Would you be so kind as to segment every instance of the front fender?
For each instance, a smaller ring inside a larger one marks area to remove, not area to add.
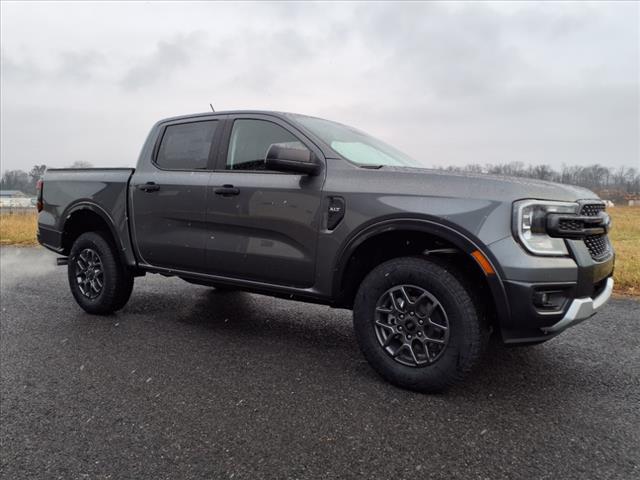
[[[428,217],[409,217],[403,216],[379,219],[369,222],[351,234],[344,242],[333,268],[333,298],[337,298],[343,287],[342,282],[348,261],[357,248],[367,240],[380,234],[392,231],[409,231],[425,233],[443,239],[454,245],[467,256],[476,251],[480,251],[488,261],[496,274],[486,276],[496,309],[496,313],[500,324],[511,316],[503,281],[504,276],[499,263],[491,251],[476,236],[457,225],[440,218]]]

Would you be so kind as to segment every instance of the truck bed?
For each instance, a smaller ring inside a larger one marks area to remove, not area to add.
[[[70,245],[62,234],[75,212],[88,209],[98,214],[110,228],[115,228],[114,237],[119,239],[120,247],[132,259],[128,221],[127,195],[129,182],[135,169],[131,168],[70,168],[66,169],[48,169],[45,175],[42,195],[44,208],[39,217],[38,239],[46,248],[67,255]],[[81,223],[83,219],[79,216],[74,220]]]

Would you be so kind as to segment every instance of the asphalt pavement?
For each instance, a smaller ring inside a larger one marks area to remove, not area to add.
[[[210,479],[351,478],[410,479],[442,478],[463,479],[640,479],[640,301],[615,298],[602,313],[545,344],[526,348],[505,348],[494,345],[473,376],[445,395],[424,395],[398,389],[382,381],[361,357],[353,334],[350,312],[243,293],[224,293],[155,275],[137,279],[131,302],[119,313],[106,317],[88,316],[75,304],[68,289],[65,268],[53,266],[55,256],[41,249],[1,248],[0,253],[0,381],[0,463],[2,479],[43,478],[80,479]]]

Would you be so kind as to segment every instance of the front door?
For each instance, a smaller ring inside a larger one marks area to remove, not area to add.
[[[269,171],[265,171],[265,159],[267,151],[272,144],[283,144],[291,148],[314,148],[304,136],[286,123],[274,117],[238,115],[230,118],[219,162],[217,170],[212,173],[208,200],[207,220],[209,235],[206,241],[206,262],[208,271],[212,274],[274,284],[302,287],[311,287],[314,283],[317,237],[322,216],[320,208],[324,174],[313,176]]]
[[[207,119],[209,120],[173,122],[163,126],[151,160],[143,164],[142,168],[136,171],[132,179],[132,209],[135,240],[140,258],[144,264],[171,269],[193,271],[204,271],[206,233],[206,210],[211,171],[222,132],[223,120]]]

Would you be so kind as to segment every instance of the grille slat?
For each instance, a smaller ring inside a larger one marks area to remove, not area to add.
[[[581,224],[583,223],[573,220],[561,220],[559,224],[559,227],[563,230],[573,231],[577,231],[581,229],[583,225]]]
[[[610,245],[606,234],[597,235],[587,236],[584,240],[585,245],[589,251],[590,254],[593,259],[598,260],[606,256],[610,251]],[[606,208],[604,204],[600,203],[595,203],[593,204],[585,204],[581,209],[580,214],[586,216],[596,216]]]

